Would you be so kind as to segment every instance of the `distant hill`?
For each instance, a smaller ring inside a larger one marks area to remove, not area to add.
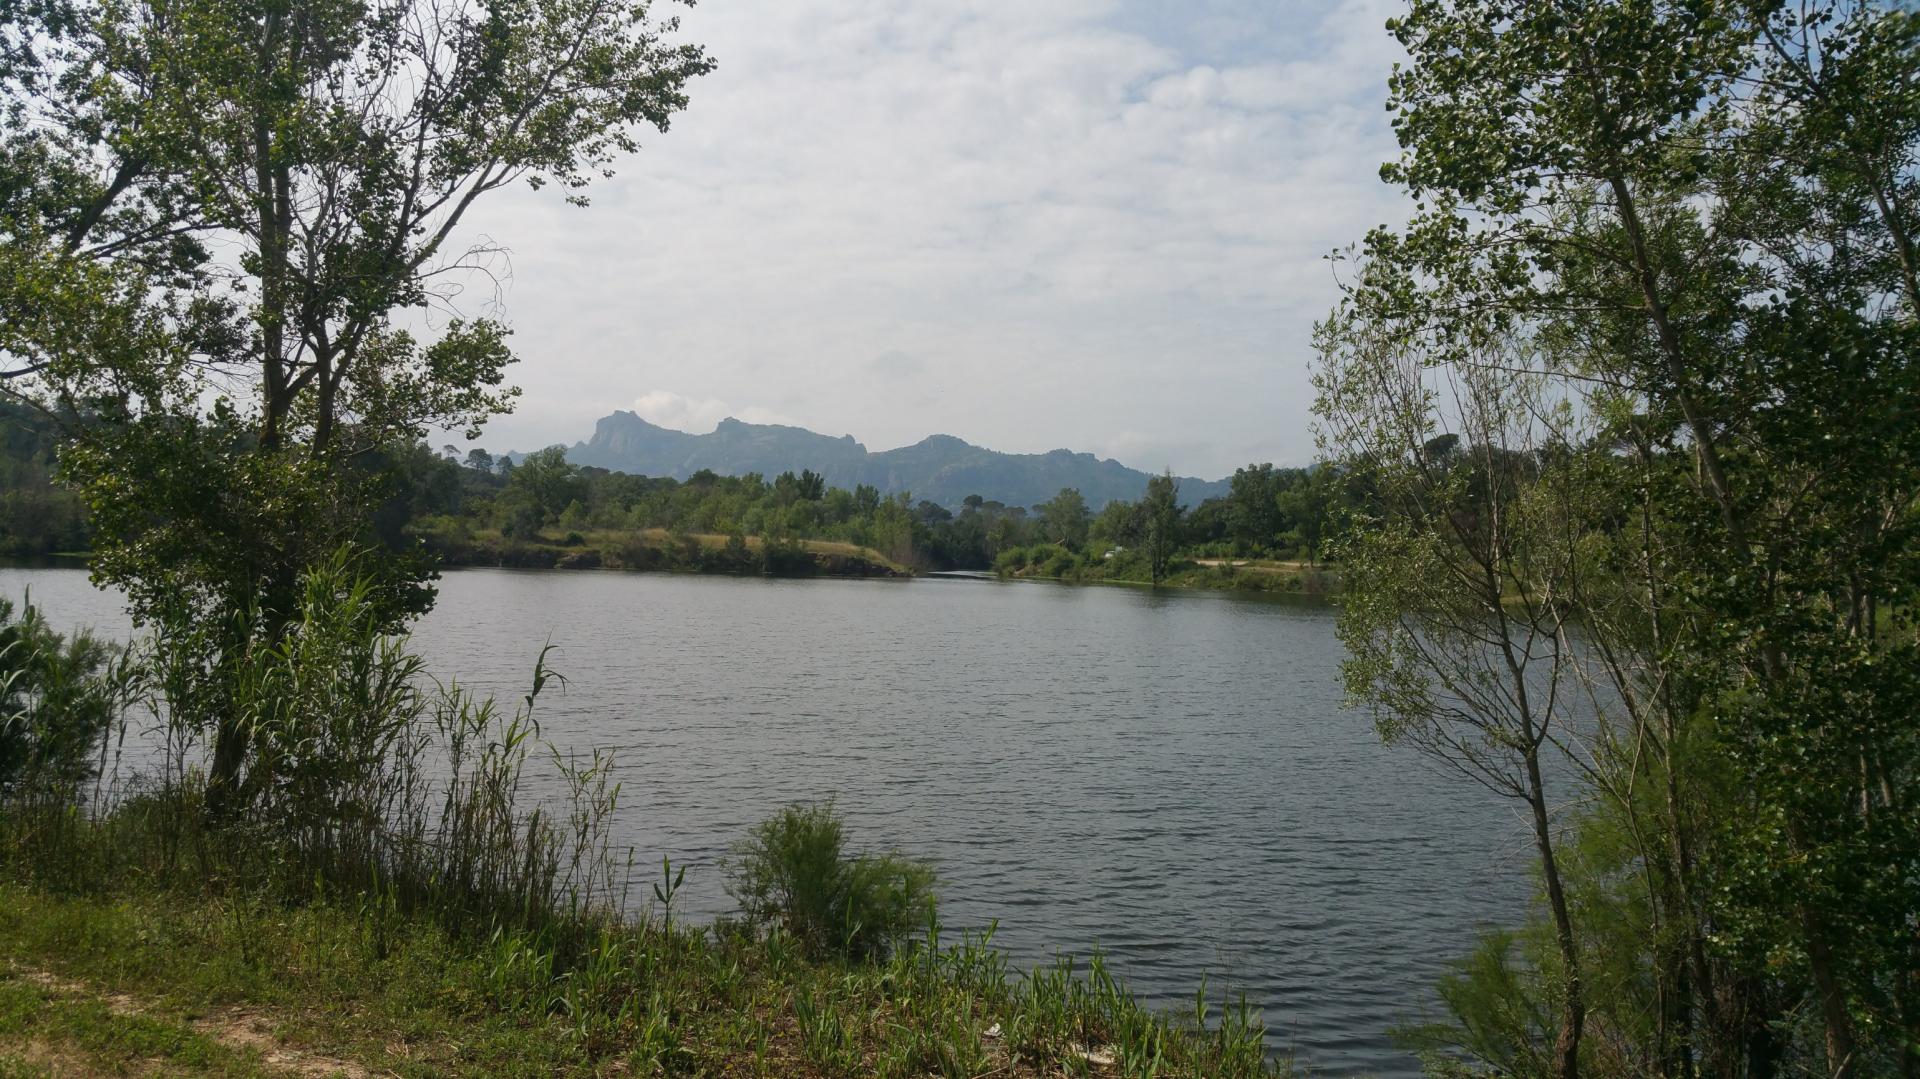
[[[825,476],[830,485],[848,488],[867,483],[889,494],[902,491],[953,509],[972,493],[1012,506],[1030,506],[1050,499],[1063,487],[1077,488],[1095,510],[1114,500],[1134,500],[1142,495],[1149,474],[1110,460],[1061,449],[1041,454],[1006,454],[975,446],[953,436],[935,435],[903,448],[873,453],[850,436],[834,438],[791,426],[752,424],[728,418],[711,433],[698,435],[657,426],[628,411],[618,411],[598,421],[593,437],[566,450],[570,462],[638,475],[686,478],[703,469],[730,476],[756,472],[770,478],[782,472],[810,469]],[[1190,505],[1226,492],[1227,481],[1180,478],[1181,500]]]

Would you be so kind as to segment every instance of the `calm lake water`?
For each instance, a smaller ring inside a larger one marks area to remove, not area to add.
[[[858,843],[894,847],[937,864],[944,921],[957,930],[999,920],[998,943],[1024,964],[1100,950],[1143,998],[1176,1007],[1207,977],[1213,995],[1243,992],[1264,1011],[1276,1048],[1295,1050],[1322,1075],[1416,1075],[1415,1062],[1388,1042],[1388,1027],[1438,1015],[1431,985],[1482,926],[1515,918],[1527,896],[1523,826],[1512,806],[1404,751],[1382,748],[1364,714],[1342,710],[1333,611],[1324,606],[1218,594],[983,580],[785,581],[588,572],[465,570],[446,574],[437,608],[417,627],[416,642],[435,672],[517,700],[543,642],[569,687],[540,699],[543,732],[564,748],[616,750],[624,788],[618,826],[643,868],[664,854],[689,868],[678,908],[706,916],[730,910],[718,862],[751,825],[788,801],[836,797]],[[80,570],[0,568],[0,596],[31,590],[55,623],[126,632],[118,598],[93,591]]]

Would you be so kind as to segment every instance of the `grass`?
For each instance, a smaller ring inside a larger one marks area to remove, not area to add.
[[[6,1010],[0,1021],[0,1042],[41,1045],[97,1074],[126,1073],[151,1060],[196,1074],[265,1075],[262,1043],[295,1061],[341,1061],[338,1071],[393,1071],[401,1075],[524,1074],[566,1066],[569,1054],[540,1026],[480,1008],[480,969],[425,922],[409,925],[383,959],[373,955],[358,912],[329,904],[290,908],[155,893],[64,897],[10,884],[0,889],[0,948],[9,969],[0,991]],[[235,1036],[234,1016],[266,1016],[263,1026]]]
[[[7,883],[0,889],[0,1035],[17,1069],[62,1060],[62,1074],[328,1074],[464,1075],[597,1074],[744,1076],[1211,1076],[1280,1074],[1264,1061],[1258,1028],[1244,1012],[1209,1024],[1148,1016],[1100,963],[1081,970],[1067,963],[1016,976],[987,940],[922,944],[875,964],[809,962],[792,940],[709,933],[650,923],[607,928],[589,953],[561,971],[538,935],[497,934],[481,942],[449,933],[427,918],[407,919],[376,949],[361,910],[342,903],[278,904],[142,889],[73,896]],[[251,1037],[232,1037],[235,1015],[253,1019]]]
[[[105,1000],[85,996],[10,972],[0,972],[0,1077],[43,1075],[130,1074],[245,1076],[267,1074],[257,1051],[227,1046],[181,1020],[124,1012]]]

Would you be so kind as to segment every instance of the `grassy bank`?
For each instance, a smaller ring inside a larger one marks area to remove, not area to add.
[[[1269,559],[1183,558],[1174,560],[1160,584],[1173,587],[1312,595],[1329,595],[1338,589],[1338,577],[1329,567],[1302,562]],[[994,566],[997,573],[1007,578],[1138,584],[1151,584],[1150,570],[1145,558],[1136,552],[1120,552],[1111,557],[1077,552],[1050,543],[1004,551]]]
[[[496,529],[469,529],[460,521],[440,522],[414,533],[447,565],[579,569],[599,568],[745,575],[879,577],[910,577],[910,570],[873,550],[848,543],[749,536],[670,532],[664,529],[564,531],[548,528],[529,536],[509,536]]]
[[[740,1076],[1251,1076],[1283,1073],[1264,1059],[1259,1025],[1244,1011],[1197,1008],[1181,1018],[1148,1015],[1098,962],[1016,974],[986,940],[944,941],[937,932],[865,961],[815,955],[795,935],[680,926],[657,910],[644,917],[559,917],[529,925],[517,916],[454,928],[429,909],[406,911],[380,894],[332,889],[319,880],[305,897],[243,883],[254,874],[215,837],[206,834],[175,853],[205,872],[160,872],[160,859],[124,850],[98,826],[53,822],[68,852],[29,863],[16,856],[37,843],[8,821],[10,858],[0,890],[0,1074],[402,1075],[610,1074]]]

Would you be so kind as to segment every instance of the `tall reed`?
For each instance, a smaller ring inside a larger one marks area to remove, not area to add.
[[[0,826],[0,855],[41,878],[112,880],[125,874],[192,887],[238,886],[295,900],[316,894],[376,896],[400,913],[429,913],[456,930],[486,932],[502,924],[525,928],[613,915],[625,904],[625,861],[614,852],[609,823],[618,799],[611,755],[598,751],[584,758],[563,753],[542,739],[535,713],[541,694],[565,682],[547,664],[549,648],[535,660],[531,688],[511,711],[458,685],[434,681],[406,637],[385,632],[374,585],[355,572],[351,552],[343,552],[307,573],[298,612],[282,634],[217,665],[208,662],[207,626],[163,627],[137,655],[165,749],[151,771],[126,783],[114,812],[78,821],[69,797],[11,802]],[[230,709],[248,735],[248,761],[229,814],[206,812],[204,779],[194,750],[214,708]],[[532,766],[551,769],[553,800],[529,796]],[[54,824],[64,833],[84,822],[90,834],[49,842]],[[124,719],[128,696],[122,691],[112,705]]]

